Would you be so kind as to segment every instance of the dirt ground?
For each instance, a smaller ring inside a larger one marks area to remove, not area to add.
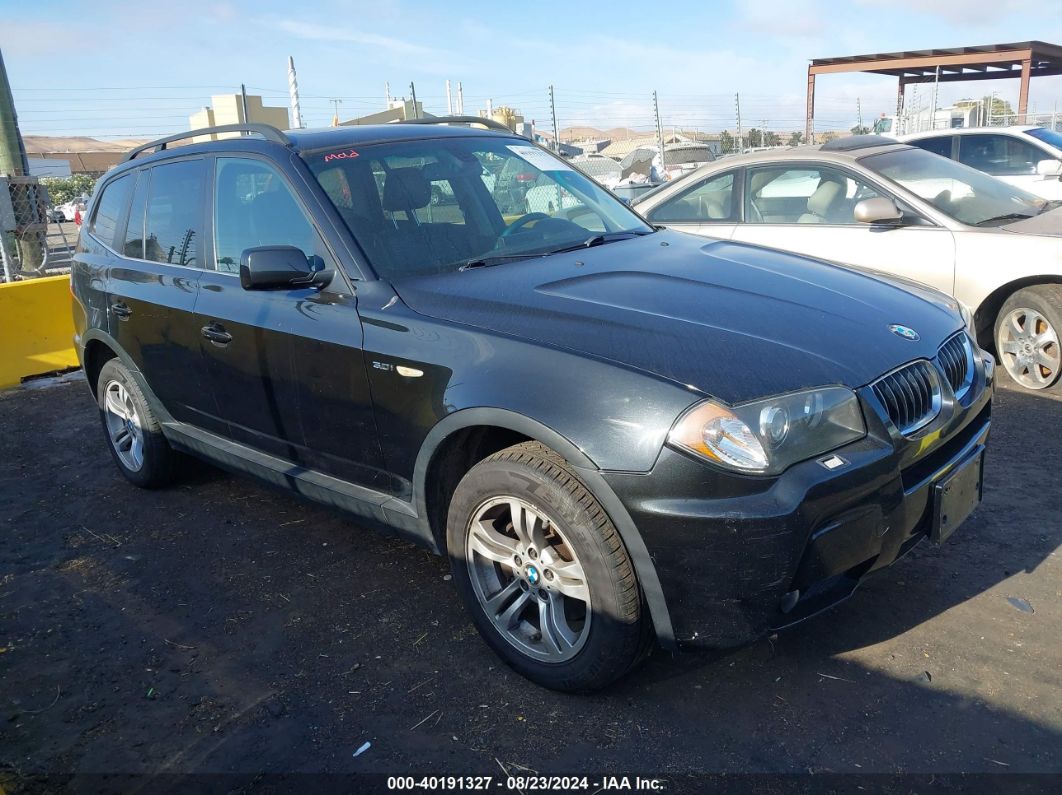
[[[611,690],[586,698],[537,689],[501,664],[478,637],[455,597],[446,562],[410,545],[364,529],[345,517],[202,465],[186,484],[156,492],[138,491],[113,468],[85,382],[0,393],[0,781],[9,791],[48,786],[47,774],[142,774],[136,790],[154,793],[171,773],[405,773],[501,775],[510,772],[683,775],[691,773],[1062,773],[1062,491],[1062,401],[1003,388],[998,392],[982,507],[942,549],[924,545],[833,611],[757,644],[728,654],[654,655],[643,668]]]

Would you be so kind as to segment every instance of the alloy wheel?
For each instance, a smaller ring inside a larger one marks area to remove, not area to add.
[[[122,464],[131,471],[139,471],[144,463],[144,434],[141,421],[131,397],[125,386],[117,380],[111,380],[105,388],[104,412],[105,422],[110,442]]]
[[[586,642],[592,615],[589,587],[583,568],[560,528],[538,508],[519,498],[505,496],[493,498],[481,504],[473,513],[466,536],[466,559],[472,585],[481,607],[498,632],[512,645],[527,656],[546,663],[561,663],[575,656]]]
[[[1012,378],[1021,385],[1030,389],[1043,389],[1050,386],[1057,379],[1062,363],[1058,334],[1042,313],[1030,308],[1017,308],[1007,314],[998,330],[997,348],[1003,364]]]

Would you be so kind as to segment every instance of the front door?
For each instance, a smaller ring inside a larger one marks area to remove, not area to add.
[[[844,170],[820,164],[795,164],[791,166],[766,166],[747,169],[745,181],[745,223],[736,228],[733,239],[777,248],[826,260],[904,277],[929,285],[950,294],[954,287],[955,244],[952,232],[912,215],[913,210],[907,209],[908,223],[901,225],[875,225],[856,222],[853,208],[860,200],[885,194]]]
[[[203,275],[195,314],[220,416],[227,422],[232,440],[336,477],[370,487],[382,482],[381,458],[362,350],[362,330],[353,293],[305,208],[305,201],[279,169],[267,160],[250,157],[220,157],[216,158],[213,201],[215,269]],[[323,289],[244,290],[239,280],[239,263],[244,249],[269,245],[295,245],[309,257],[319,257],[337,273],[331,285]]]

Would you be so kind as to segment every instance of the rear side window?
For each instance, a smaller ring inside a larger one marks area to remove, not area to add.
[[[155,166],[151,169],[146,211],[144,258],[151,261],[193,267],[201,267],[201,227],[206,176],[206,168],[204,160],[189,160]]]
[[[1046,158],[1044,154],[1034,146],[1013,136],[992,134],[973,134],[960,137],[958,160],[962,163],[985,173],[996,176],[1030,175],[1036,173],[1036,166],[1038,161]]]
[[[925,150],[944,157],[951,158],[952,154],[952,148],[953,136],[942,136],[938,137],[928,138],[909,142],[913,145]]]
[[[145,223],[145,212],[150,175],[148,171],[142,171],[139,176],[130,209],[122,253],[127,257],[139,259],[144,259]]]
[[[672,222],[706,223],[731,219],[733,214],[734,171],[705,180],[700,184],[666,201],[650,212],[648,217],[653,221]]]
[[[116,231],[121,215],[125,209],[133,181],[131,176],[127,174],[116,179],[105,186],[97,204],[90,230],[91,234],[109,247],[114,247]]]

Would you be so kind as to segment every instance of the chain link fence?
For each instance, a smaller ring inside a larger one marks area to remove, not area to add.
[[[0,277],[4,282],[68,273],[77,238],[77,228],[74,223],[66,221],[61,212],[50,208],[47,189],[36,177],[12,176],[0,178],[0,258],[2,266]]]

